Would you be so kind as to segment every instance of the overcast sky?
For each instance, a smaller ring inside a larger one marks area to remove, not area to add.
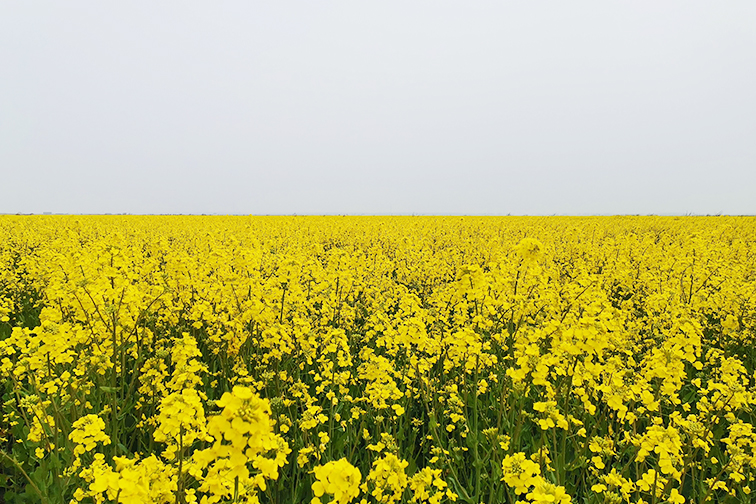
[[[125,1],[121,2],[8,0],[0,3],[0,212],[106,213],[403,214],[617,214],[756,213],[756,3],[752,1],[417,1]]]

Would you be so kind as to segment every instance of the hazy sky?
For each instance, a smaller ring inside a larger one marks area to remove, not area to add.
[[[415,1],[124,1],[120,2],[7,0],[0,3],[0,212],[108,213],[587,214],[642,213],[756,213],[756,1],[739,1]]]

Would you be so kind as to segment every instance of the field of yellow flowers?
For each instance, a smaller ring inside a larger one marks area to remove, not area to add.
[[[0,502],[249,503],[409,503],[658,504],[750,502],[756,465],[756,376],[756,219],[731,217],[604,217],[600,218],[0,216]]]

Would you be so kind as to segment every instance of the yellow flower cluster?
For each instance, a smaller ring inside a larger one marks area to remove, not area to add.
[[[525,453],[520,452],[505,457],[502,463],[503,479],[508,486],[512,487],[517,494],[524,494],[541,480],[540,476],[541,470],[538,464],[526,458]]]
[[[226,392],[216,404],[223,409],[220,413],[209,418],[207,424],[207,432],[214,441],[211,447],[194,453],[194,463],[188,471],[202,483],[198,489],[202,492],[208,492],[210,496],[207,502],[218,502],[225,497],[236,497],[240,496],[254,500],[258,489],[263,491],[267,489],[266,479],[277,479],[279,475],[279,468],[285,464],[287,455],[291,452],[286,441],[273,432],[273,422],[270,417],[271,410],[268,400],[260,398],[247,387],[235,386],[231,393]]]
[[[385,503],[392,503],[400,501],[408,482],[405,470],[409,462],[400,459],[395,455],[391,453],[386,453],[382,458],[375,461],[371,470],[367,477],[367,481],[373,488],[371,494],[378,502]],[[366,485],[363,490],[368,490]]]
[[[96,453],[92,464],[81,471],[81,477],[89,483],[88,491],[78,488],[74,494],[74,498],[79,502],[89,497],[99,504],[105,502],[117,502],[123,504],[139,504],[147,502],[159,504],[166,504],[175,500],[174,495],[177,487],[176,478],[171,469],[154,455],[139,461],[123,457],[114,457],[115,470],[105,463],[103,454]],[[187,502],[194,502],[193,493],[189,492],[187,496]]]
[[[541,475],[541,469],[539,464],[526,458],[525,453],[519,452],[505,457],[502,463],[503,481],[519,495],[524,494],[529,501],[535,504],[560,503],[567,504],[571,502],[571,496],[565,493],[565,487],[552,484]]]
[[[430,504],[440,504],[446,497],[451,501],[456,501],[459,496],[448,488],[448,484],[442,479],[441,469],[433,469],[426,467],[415,474],[409,481],[409,487],[412,491],[413,495],[410,502],[417,503],[426,502]]]
[[[537,504],[559,503],[566,504],[570,503],[572,499],[565,491],[564,487],[555,485],[541,476],[541,469],[540,465],[526,458],[524,453],[520,452],[505,457],[501,465],[503,474],[502,480],[519,495],[525,494],[528,501]]]
[[[200,396],[195,389],[188,388],[178,392],[171,393],[161,401],[157,418],[158,425],[153,435],[155,441],[169,444],[163,455],[166,459],[171,460],[175,459],[177,450],[181,450],[184,446],[191,446],[197,439],[211,441],[212,437],[207,434],[204,410]]]
[[[353,466],[345,458],[335,461],[331,461],[324,465],[320,465],[314,468],[314,473],[316,480],[312,485],[312,491],[314,495],[310,504],[321,504],[321,498],[326,494],[333,496],[334,502],[341,504],[346,504],[350,502],[360,494],[360,487],[361,475],[360,470]]]
[[[106,445],[110,444],[110,438],[104,433],[105,425],[104,421],[98,416],[93,414],[89,414],[78,419],[72,424],[73,431],[70,433],[69,438],[76,446],[74,449],[74,455],[79,456],[94,449],[98,443],[102,443]]]

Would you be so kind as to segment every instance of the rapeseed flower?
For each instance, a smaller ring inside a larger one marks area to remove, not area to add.
[[[339,504],[346,504],[350,502],[360,494],[360,482],[362,477],[360,471],[349,463],[345,457],[337,461],[331,461],[324,465],[316,466],[313,471],[316,480],[312,485],[312,489],[314,496],[310,503],[315,504],[321,504],[320,497],[326,494],[333,496],[333,501]]]
[[[77,419],[72,425],[73,429],[68,438],[75,444],[74,453],[77,457],[87,452],[91,451],[100,443],[108,446],[111,442],[110,437],[104,431],[106,426],[103,420],[98,416],[94,414],[90,414]]]
[[[519,452],[515,454],[506,456],[502,462],[502,469],[503,475],[502,479],[509,487],[513,488],[516,494],[524,494],[528,492],[530,488],[541,481],[541,472],[539,464],[527,458],[524,453]]]
[[[371,470],[367,477],[367,481],[373,489],[371,494],[378,502],[387,503],[392,503],[401,500],[403,492],[408,483],[408,480],[405,472],[408,462],[400,459],[395,455],[391,453],[387,453],[382,458],[375,461]],[[367,485],[362,489],[367,491]]]

